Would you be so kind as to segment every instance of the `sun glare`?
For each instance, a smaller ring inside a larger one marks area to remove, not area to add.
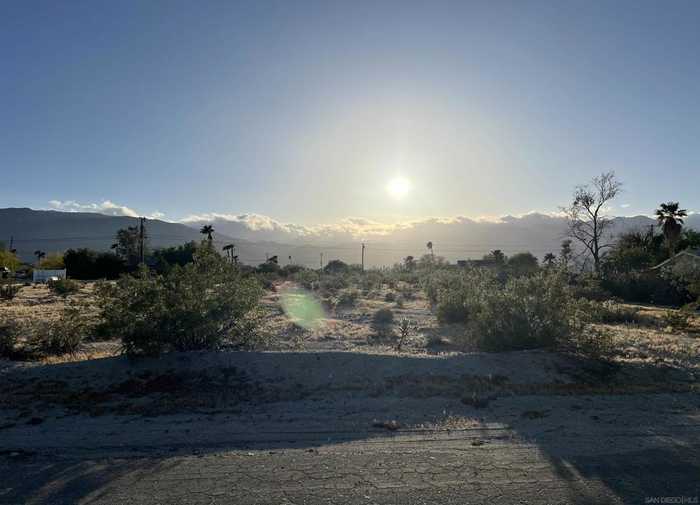
[[[391,197],[396,199],[400,199],[404,197],[410,192],[411,188],[411,184],[409,180],[403,177],[396,177],[389,181],[387,187],[387,191]]]

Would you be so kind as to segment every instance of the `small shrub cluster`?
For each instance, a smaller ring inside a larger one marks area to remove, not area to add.
[[[653,317],[645,316],[641,313],[639,308],[621,304],[613,300],[609,300],[602,302],[592,301],[582,299],[578,300],[579,309],[585,313],[591,322],[606,324],[634,324],[652,326],[656,326],[656,321]]]
[[[394,314],[392,310],[387,308],[383,308],[376,311],[373,315],[371,323],[371,327],[376,337],[383,339],[389,338],[393,336]]]
[[[615,349],[613,335],[610,330],[593,326],[589,326],[576,333],[571,340],[570,346],[573,351],[588,358],[601,361],[609,360],[615,354]]]
[[[0,299],[9,301],[14,299],[21,290],[22,286],[17,284],[11,283],[4,283],[0,285]]]
[[[355,306],[360,295],[357,290],[348,290],[343,292],[337,297],[337,301],[336,306],[341,307],[351,307]]]
[[[670,327],[673,331],[684,332],[688,331],[691,326],[691,313],[686,310],[667,310],[663,316],[663,322],[665,326]]]
[[[496,273],[483,269],[469,269],[433,284],[437,315],[441,322],[462,322],[467,324],[462,344],[473,345],[485,350],[498,351],[558,346],[570,339],[572,335],[582,324],[577,315],[570,290],[563,275],[556,272],[540,272],[531,276],[514,277],[502,284]]]
[[[214,252],[203,248],[195,262],[182,267],[176,266],[165,275],[155,275],[143,268],[137,276],[124,276],[115,284],[105,284],[98,291],[102,320],[101,333],[121,337],[124,349],[128,355],[156,355],[162,352],[215,349],[225,344],[249,347],[256,344],[256,336],[252,331],[258,320],[250,315],[257,307],[263,290],[253,277],[244,277],[236,267]]]
[[[28,336],[28,346],[33,354],[43,356],[55,356],[67,354],[73,354],[79,351],[84,342],[90,335],[93,328],[92,322],[85,312],[85,307],[74,305],[70,305],[64,308],[59,318],[55,320],[38,322],[33,324],[26,329]]]
[[[69,279],[59,279],[55,280],[50,280],[47,284],[49,289],[54,293],[61,296],[66,296],[77,293],[80,289],[80,284],[76,281]]]
[[[14,359],[17,351],[18,339],[18,326],[14,321],[6,320],[0,320],[0,358]]]

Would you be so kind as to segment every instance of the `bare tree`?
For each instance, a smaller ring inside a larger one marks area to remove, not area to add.
[[[570,206],[562,209],[567,219],[568,230],[566,235],[582,244],[592,259],[595,273],[599,275],[601,258],[605,249],[612,246],[612,235],[606,235],[612,225],[612,219],[606,215],[607,204],[617,196],[621,190],[622,184],[616,178],[615,173],[611,171],[593,178],[590,184],[577,187],[574,192],[573,201]]]

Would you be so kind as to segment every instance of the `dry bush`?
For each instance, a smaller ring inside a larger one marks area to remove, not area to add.
[[[392,310],[387,308],[382,308],[375,312],[372,318],[371,327],[376,337],[384,339],[389,338],[393,336],[394,314]]]
[[[0,299],[7,300],[9,301],[14,299],[19,293],[23,286],[17,284],[11,283],[4,283],[0,285]]]
[[[28,336],[28,341],[27,345],[32,354],[40,356],[57,356],[67,354],[74,354],[79,351],[86,339],[90,337],[94,329],[94,321],[89,313],[89,309],[82,305],[70,305],[65,307],[58,319],[46,321],[37,321],[26,325],[25,330]]]
[[[4,358],[13,359],[15,358],[19,341],[19,328],[16,322],[9,320],[0,320],[0,357]]]
[[[571,349],[575,352],[591,359],[608,361],[615,355],[615,350],[613,334],[609,329],[592,326],[587,326],[583,331],[577,332],[570,341]]]
[[[664,314],[662,319],[665,326],[670,327],[673,331],[686,332],[691,328],[691,315],[689,311],[683,310],[667,310]]]
[[[80,289],[80,284],[76,281],[69,279],[60,279],[56,280],[50,280],[47,284],[48,288],[55,294],[62,296],[66,296],[77,293]]]

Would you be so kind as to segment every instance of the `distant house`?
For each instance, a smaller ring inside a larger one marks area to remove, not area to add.
[[[676,254],[670,258],[651,268],[652,271],[664,269],[664,268],[668,269],[685,268],[689,267],[694,268],[700,268],[700,249],[692,250],[686,249]]]
[[[62,279],[66,279],[66,269],[58,269],[54,270],[42,269],[33,269],[33,282],[38,283],[44,283],[50,280],[55,278]]]

